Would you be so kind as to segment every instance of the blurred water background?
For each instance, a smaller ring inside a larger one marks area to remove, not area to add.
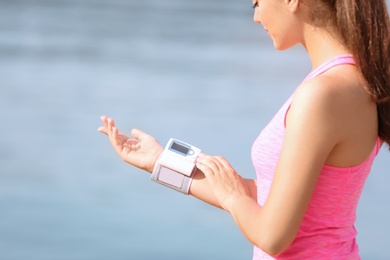
[[[114,0],[0,0],[0,120],[0,260],[76,260],[123,259],[146,260],[251,259],[252,247],[244,238],[228,214],[189,197],[182,195],[151,182],[148,175],[123,163],[115,154],[106,137],[96,131],[103,113],[115,118],[121,130],[127,133],[134,126],[152,134],[164,144],[172,136],[202,148],[206,153],[225,155],[244,177],[255,178],[250,158],[251,143],[279,107],[310,70],[310,63],[302,48],[297,47],[284,52],[276,52],[262,27],[253,23],[251,1]],[[389,259],[390,207],[388,202],[390,177],[390,154],[383,148],[366,185],[358,211],[359,242],[363,259]]]

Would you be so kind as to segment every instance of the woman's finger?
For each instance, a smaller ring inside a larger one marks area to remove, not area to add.
[[[214,178],[214,173],[212,169],[206,164],[204,164],[200,161],[198,161],[197,164],[197,168],[201,171],[202,171],[206,178],[206,179],[210,181],[210,180]]]
[[[111,142],[114,148],[118,154],[122,156],[122,152],[123,144],[124,143],[120,142],[119,131],[116,127],[112,127]]]
[[[107,132],[111,143],[115,148],[116,150],[116,141],[114,135],[114,130],[115,126],[113,120],[111,118],[107,118]]]
[[[107,135],[107,129],[103,126],[101,126],[96,130],[102,133]]]
[[[218,175],[220,171],[220,167],[218,162],[214,157],[206,155],[203,155],[199,158],[198,159],[197,164],[199,169],[203,172],[205,173],[206,177],[210,177],[215,178],[217,174]]]
[[[107,126],[108,134],[111,135],[112,135],[112,130],[115,125],[113,119],[109,118],[107,119],[108,127]]]
[[[138,129],[135,128],[131,130],[131,134],[135,139],[140,140],[144,139],[144,138],[149,135],[144,132]]]
[[[207,161],[208,165],[212,168],[215,173],[216,174],[221,172],[224,168],[223,164],[221,163],[219,158],[214,156],[207,156],[203,159]]]
[[[101,119],[104,127],[107,129],[108,125],[107,121],[107,117],[105,116],[101,116]]]
[[[216,156],[215,158],[218,162],[220,166],[220,168],[229,169],[233,168],[232,167],[231,165],[224,157],[220,156]]]

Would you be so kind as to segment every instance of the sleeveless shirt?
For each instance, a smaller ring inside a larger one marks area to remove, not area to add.
[[[321,171],[315,188],[296,237],[290,246],[276,258],[272,257],[254,246],[253,260],[268,259],[313,259],[317,260],[326,259],[345,259],[352,260],[360,258],[356,241],[357,232],[354,226],[358,201],[375,157],[380,147],[380,139],[378,138],[376,145],[369,157],[360,165],[349,167],[339,167],[324,165]],[[263,207],[269,192],[281,151],[285,133],[285,118],[292,101],[293,94],[284,104],[273,118],[260,134],[253,144],[251,154],[252,160],[257,176],[257,188],[258,204]],[[343,64],[355,64],[352,55],[344,54],[333,58],[320,66],[307,76],[305,80],[313,78],[323,73],[332,67]]]

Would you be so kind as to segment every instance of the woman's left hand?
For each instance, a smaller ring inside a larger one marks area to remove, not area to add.
[[[162,146],[158,142],[154,137],[143,132],[137,129],[133,129],[131,132],[131,138],[119,132],[117,128],[113,119],[106,116],[101,116],[103,126],[99,127],[98,131],[108,135],[110,141],[115,150],[122,159],[126,162],[134,166],[152,173],[155,163],[163,150]]]
[[[218,156],[213,156],[202,154],[198,157],[197,164],[197,168],[203,172],[211,187],[213,191],[215,196],[219,202],[222,208],[229,212],[236,198],[243,196],[251,196],[248,188],[242,177],[239,175],[237,173],[226,159],[222,157]]]

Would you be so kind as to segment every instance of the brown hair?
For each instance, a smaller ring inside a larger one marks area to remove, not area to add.
[[[343,44],[350,50],[354,57],[361,74],[366,83],[368,91],[377,105],[378,117],[378,129],[380,138],[390,145],[390,24],[388,11],[385,0],[321,0],[317,1],[317,8],[313,8],[313,17],[324,26],[330,26],[335,29]],[[317,19],[319,9],[331,11],[325,12],[321,19]],[[323,9],[325,5],[326,9]]]

